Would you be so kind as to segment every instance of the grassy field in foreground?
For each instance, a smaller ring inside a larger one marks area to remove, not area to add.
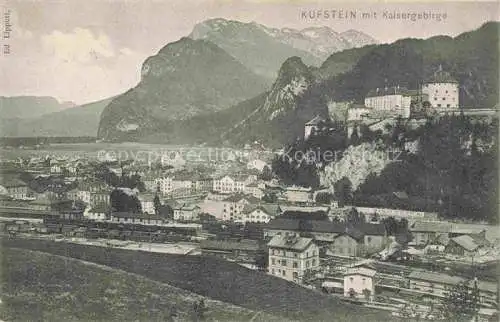
[[[250,270],[237,264],[210,257],[196,256],[171,255],[102,247],[36,240],[18,239],[2,239],[2,249],[11,247],[42,251],[53,254],[66,256],[116,268],[143,276],[155,281],[168,284],[212,299],[236,305],[254,311],[260,311],[285,319],[305,321],[387,321],[391,319],[389,313],[344,303],[333,297],[309,290],[295,284],[267,274]]]
[[[6,321],[168,321],[172,311],[177,311],[177,321],[193,321],[193,304],[202,297],[187,291],[118,270],[77,260],[35,251],[6,248],[2,250],[0,319]],[[207,308],[206,321],[249,321],[257,313],[250,310],[225,303],[204,298]],[[280,321],[283,320],[259,312],[254,321]]]

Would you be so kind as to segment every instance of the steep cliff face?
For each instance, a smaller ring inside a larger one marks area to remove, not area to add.
[[[106,139],[136,139],[158,131],[168,131],[166,127],[169,121],[187,119],[196,115],[205,114],[223,110],[234,105],[239,102],[255,96],[265,91],[267,85],[264,79],[256,75],[217,46],[207,41],[183,38],[178,41],[167,45],[154,56],[147,58],[142,67],[140,83],[134,88],[115,98],[105,109],[102,114],[99,126],[98,137]]]
[[[317,115],[326,116],[328,112],[326,105],[322,100],[322,93],[315,92],[314,77],[310,69],[297,57],[291,57],[284,62],[280,70],[277,78],[262,104],[242,121],[223,134],[223,138],[234,143],[243,143],[250,140],[262,141],[272,145],[278,145],[302,136],[305,123]]]
[[[352,191],[356,190],[365,180],[369,174],[379,174],[389,163],[393,161],[393,156],[388,153],[385,149],[377,149],[376,143],[364,143],[357,146],[350,146],[343,152],[342,157],[326,166],[324,171],[320,172],[320,179],[321,185],[333,189],[334,184],[346,176],[352,184]]]

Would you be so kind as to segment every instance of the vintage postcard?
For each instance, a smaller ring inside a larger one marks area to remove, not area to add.
[[[498,216],[499,36],[500,2],[279,0],[0,0],[0,321],[499,321],[500,234]]]

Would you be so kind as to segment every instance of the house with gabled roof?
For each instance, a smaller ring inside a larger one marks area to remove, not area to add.
[[[365,266],[350,267],[343,275],[344,281],[344,296],[352,298],[361,298],[370,301],[374,300],[375,292],[375,287],[376,283],[375,278],[377,272],[373,269]]]
[[[447,246],[445,248],[445,252],[451,254],[463,256],[474,256],[481,248],[485,247],[485,243],[479,243],[472,237],[468,235],[460,235],[462,236],[455,237],[450,239]]]
[[[319,247],[314,243],[312,238],[301,237],[295,234],[294,235],[284,236],[277,235],[272,238],[267,245],[269,250],[269,265],[268,269],[269,273],[287,280],[301,283],[307,271],[313,271],[319,268]]]
[[[200,209],[199,205],[182,203],[183,204],[179,204],[172,206],[174,213],[174,220],[179,221],[195,221],[199,220]]]
[[[244,223],[250,222],[255,223],[266,223],[280,214],[281,211],[279,205],[271,204],[246,204],[242,212],[241,219],[240,221]]]

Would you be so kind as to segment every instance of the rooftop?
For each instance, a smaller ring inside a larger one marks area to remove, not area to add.
[[[307,125],[318,125],[327,121],[322,117],[318,115],[315,116],[315,117],[306,123],[304,124]]]
[[[454,285],[465,281],[465,279],[461,277],[456,276],[452,276],[440,273],[431,272],[415,270],[409,274],[409,279],[414,279],[426,281],[436,283],[446,284],[450,285]]]
[[[257,204],[259,205],[253,204],[249,204],[244,206],[243,213],[250,213],[257,209],[259,209],[264,212],[270,215],[274,216],[280,213],[280,206],[276,204]]]
[[[432,232],[447,233],[451,232],[452,228],[452,224],[451,223],[443,222],[437,222],[421,221],[417,221],[410,227],[410,231],[415,232]]]
[[[334,222],[327,220],[302,220],[302,224],[300,219],[295,219],[275,218],[266,224],[265,228],[270,229],[283,230],[300,231],[304,223],[308,227],[307,231],[319,233],[335,233],[339,234],[346,233],[351,236],[358,236],[355,238],[359,238],[360,234],[365,235],[385,235],[385,226],[382,224],[372,224],[368,223],[357,225],[354,227],[349,227],[344,223],[338,222]]]
[[[162,217],[153,215],[147,215],[138,213],[122,212],[114,212],[110,215],[113,217],[124,218],[132,218],[145,219],[160,220],[164,219]]]
[[[462,247],[466,250],[469,251],[473,251],[480,247],[472,237],[467,235],[460,235],[462,236],[455,237],[450,240],[454,241],[457,244]]]
[[[27,186],[25,182],[21,181],[21,180],[16,178],[12,178],[6,179],[4,177],[4,179],[0,181],[0,184],[4,187],[6,188],[21,187]]]
[[[409,91],[407,88],[398,86],[393,86],[391,87],[377,88],[368,92],[366,96],[367,97],[374,97],[390,95],[401,95],[408,96],[415,95],[413,91]]]
[[[200,245],[201,249],[222,250],[226,250],[230,251],[235,250],[239,250],[256,251],[259,249],[259,245],[257,241],[251,240],[246,240],[238,242],[237,241],[215,240],[203,240]]]
[[[276,248],[293,250],[298,251],[303,251],[313,242],[312,238],[308,238],[295,236],[285,236],[275,235],[268,244],[268,247]]]
[[[354,268],[349,268],[344,274],[344,276],[353,275],[360,275],[370,277],[374,277],[376,273],[376,270],[371,269],[364,267],[352,267]]]

